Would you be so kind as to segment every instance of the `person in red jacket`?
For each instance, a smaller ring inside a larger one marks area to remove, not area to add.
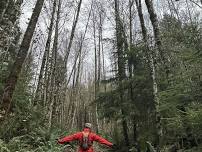
[[[92,132],[91,131],[91,126],[93,126],[89,123],[86,123],[84,128],[83,131],[75,133],[75,134],[67,136],[58,140],[59,145],[60,144],[64,144],[72,141],[78,140],[76,141],[79,141],[79,148],[78,152],[94,152],[93,147],[93,142],[95,141],[105,145],[112,148],[114,145],[110,142],[103,138]]]

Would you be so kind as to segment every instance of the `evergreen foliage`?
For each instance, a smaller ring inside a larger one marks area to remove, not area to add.
[[[52,27],[49,37],[48,50],[44,51],[40,41],[45,38],[39,34],[32,39],[34,48],[30,48],[24,62],[12,97],[12,101],[10,111],[2,122],[2,111],[0,111],[0,152],[48,152],[75,151],[77,143],[70,145],[62,146],[57,144],[57,139],[67,134],[70,134],[82,128],[84,123],[91,121],[94,125],[94,129],[102,135],[117,145],[116,149],[103,148],[102,146],[95,146],[99,151],[134,152],[146,151],[147,152],[155,151],[156,130],[156,114],[157,112],[154,100],[154,83],[151,75],[150,58],[150,54],[155,63],[156,80],[158,85],[159,108],[161,120],[161,126],[163,130],[160,145],[162,152],[202,152],[202,78],[202,29],[201,24],[197,16],[189,20],[185,21],[172,14],[165,14],[159,21],[159,29],[162,46],[155,47],[155,40],[150,31],[148,33],[148,44],[145,44],[145,40],[141,38],[141,32],[137,31],[135,40],[128,42],[127,19],[124,18],[124,12],[119,11],[124,8],[124,3],[122,9],[116,2],[114,19],[116,24],[114,35],[117,36],[110,39],[102,37],[102,19],[105,18],[104,9],[101,3],[93,3],[92,6],[94,13],[92,18],[90,9],[88,23],[92,19],[94,31],[95,71],[92,72],[89,65],[85,66],[85,56],[87,56],[87,46],[85,37],[77,31],[76,26],[80,10],[80,4],[78,8],[77,18],[74,22],[71,33],[71,43],[69,46],[64,38],[67,34],[62,32],[69,29],[62,30],[65,23],[59,23],[60,19],[67,15],[62,14],[64,10],[60,10],[61,0],[55,1],[53,14]],[[0,99],[3,95],[5,90],[5,84],[9,74],[16,60],[16,56],[19,50],[19,45],[21,38],[21,30],[19,26],[19,20],[21,12],[22,0],[10,0],[9,3],[5,0],[4,5],[8,4],[4,12],[3,7],[0,7],[0,16],[3,12],[3,17],[0,21]],[[108,42],[113,46],[110,53],[113,67],[109,70],[104,69],[105,62],[103,45]],[[40,89],[36,90],[39,85],[38,74],[40,67],[35,60],[41,60],[40,55],[34,55],[38,51],[41,53],[46,53],[44,59],[44,66],[41,72]],[[162,63],[160,55],[164,51],[167,61]],[[72,66],[70,62],[74,62],[73,70],[67,69]],[[106,71],[112,73],[106,78]],[[164,70],[166,66],[170,67],[168,71]],[[74,7],[69,2],[67,7]],[[103,55],[103,61],[101,61],[101,55]],[[63,51],[68,48],[68,52]],[[100,35],[97,37],[96,32]],[[95,28],[99,27],[99,31]],[[75,50],[72,54],[71,50]],[[56,27],[56,20],[58,24]]]

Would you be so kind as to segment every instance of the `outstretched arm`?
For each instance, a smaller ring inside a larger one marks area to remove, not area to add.
[[[62,144],[76,140],[80,139],[79,138],[79,133],[75,133],[77,134],[70,135],[60,139],[58,141],[59,144]]]
[[[112,147],[113,144],[105,139],[97,135],[94,135],[94,140],[100,143],[101,144],[108,145],[106,146]]]

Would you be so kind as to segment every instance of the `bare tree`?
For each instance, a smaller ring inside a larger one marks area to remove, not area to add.
[[[87,30],[88,30],[89,22],[92,12],[92,4],[89,12],[87,21],[84,32],[79,38],[79,43],[77,47],[75,48],[78,48],[78,52],[76,52],[74,61],[71,72],[70,72],[68,80],[67,78],[67,83],[64,85],[68,86],[72,77],[72,87],[69,88],[69,101],[67,110],[68,116],[69,121],[67,125],[68,126],[72,129],[73,125],[77,125],[77,127],[81,126],[82,122],[78,123],[78,119],[80,120],[81,118],[76,117],[81,114],[79,113],[83,107],[78,106],[81,104],[81,99],[79,99],[80,93],[80,89],[79,85],[81,80],[80,77],[81,77],[81,73],[82,59],[83,61],[82,55],[83,49],[83,45],[85,41]]]
[[[69,55],[72,45],[72,44],[74,37],[75,32],[78,20],[80,12],[82,1],[83,0],[80,0],[78,6],[78,8],[76,13],[76,17],[73,23],[71,33],[69,42],[68,47],[66,51],[66,54],[64,60],[64,68],[65,66],[64,70],[66,70],[67,66],[66,68],[67,64]]]
[[[47,67],[46,69],[45,67],[45,65],[48,65],[45,63],[48,63],[50,48],[52,34],[53,32],[54,19],[55,19],[56,6],[57,0],[54,0],[52,13],[51,20],[50,24],[48,28],[48,36],[46,44],[44,54],[43,52],[42,62],[39,75],[37,88],[36,90],[35,105],[37,101],[38,102],[37,100],[43,100],[42,97],[39,96],[42,96],[42,91],[43,77],[45,70],[45,68],[47,71]]]

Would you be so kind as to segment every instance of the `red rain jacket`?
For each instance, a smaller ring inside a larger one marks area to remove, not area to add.
[[[89,132],[88,140],[91,142],[89,143],[93,143],[93,141],[100,142],[98,143],[106,145],[110,147],[113,145],[113,144],[105,139],[99,136],[94,133],[91,132],[90,129],[86,128],[84,128],[83,132]],[[68,136],[67,136],[61,139],[59,139],[58,143],[60,144],[64,144],[66,142],[70,142],[76,140],[80,142],[81,144],[83,137],[83,133],[81,132],[79,132],[72,135]],[[87,150],[83,150],[80,146],[78,152],[94,152],[93,148],[91,145],[90,148]]]

